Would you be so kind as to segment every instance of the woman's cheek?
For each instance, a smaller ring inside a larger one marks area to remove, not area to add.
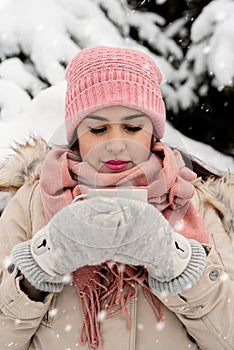
[[[135,143],[131,146],[130,155],[131,153],[131,157],[135,164],[138,164],[148,159],[149,156],[151,152],[150,151],[150,146],[143,144]]]

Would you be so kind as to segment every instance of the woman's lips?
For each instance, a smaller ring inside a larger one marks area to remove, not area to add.
[[[104,163],[104,164],[108,169],[113,170],[122,170],[126,168],[129,162],[130,161],[118,160],[110,160]]]

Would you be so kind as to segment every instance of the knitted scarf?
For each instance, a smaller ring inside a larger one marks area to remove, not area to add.
[[[75,197],[81,194],[86,194],[89,188],[111,188],[115,187],[132,188],[144,188],[148,190],[148,202],[154,205],[165,217],[176,231],[188,238],[195,239],[202,243],[207,243],[208,238],[202,221],[191,201],[194,191],[192,181],[196,179],[196,174],[186,167],[180,153],[176,150],[172,150],[161,142],[156,142],[153,146],[151,155],[146,161],[128,170],[116,173],[100,173],[86,162],[82,162],[79,154],[65,147],[54,148],[48,153],[43,166],[40,184],[44,212],[48,221],[62,208],[71,203]],[[83,345],[87,340],[91,349],[102,348],[102,341],[99,328],[100,316],[109,317],[121,311],[126,316],[129,329],[130,327],[130,318],[127,308],[128,300],[137,296],[137,282],[143,287],[144,295],[151,305],[158,319],[162,320],[162,306],[154,296],[148,286],[147,271],[142,267],[137,267],[110,262],[97,266],[87,266],[80,268],[73,273],[74,284],[80,297],[83,317],[83,325],[80,336],[80,341]]]

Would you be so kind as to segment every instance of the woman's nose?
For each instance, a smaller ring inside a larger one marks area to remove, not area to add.
[[[126,140],[125,140],[121,138],[117,138],[113,139],[106,141],[106,150],[111,153],[115,155],[121,154],[122,152],[126,150]]]

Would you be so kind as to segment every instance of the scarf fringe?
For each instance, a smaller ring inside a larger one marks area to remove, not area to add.
[[[88,342],[90,349],[94,350],[98,348],[103,349],[103,343],[100,331],[100,323],[105,319],[113,316],[120,312],[126,317],[128,330],[132,327],[129,312],[127,308],[127,304],[130,299],[137,297],[138,293],[137,283],[141,285],[143,289],[145,298],[149,301],[158,321],[162,321],[163,316],[162,311],[162,304],[153,294],[148,285],[146,268],[125,265],[110,261],[97,267],[87,266],[74,272],[73,275],[74,284],[80,297],[82,317],[83,317],[83,323],[80,335],[80,343],[84,344]]]

